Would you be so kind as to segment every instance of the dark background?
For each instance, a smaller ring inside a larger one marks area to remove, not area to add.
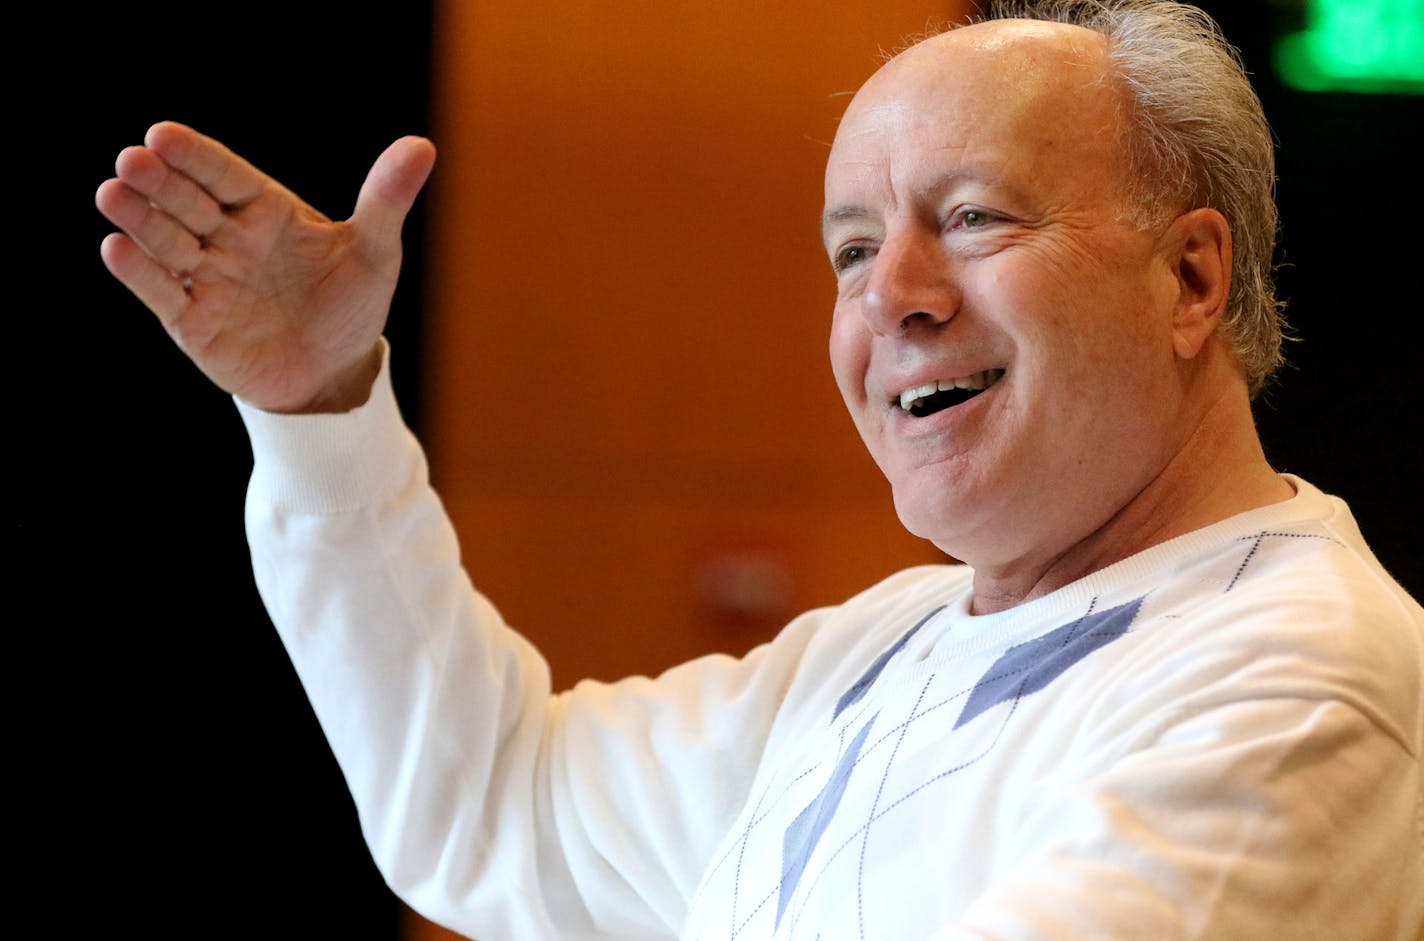
[[[1424,553],[1419,536],[1424,506],[1418,490],[1424,468],[1424,387],[1411,342],[1424,310],[1419,291],[1419,230],[1424,203],[1418,154],[1424,119],[1424,97],[1296,93],[1275,81],[1270,56],[1272,36],[1301,26],[1296,5],[1265,0],[1217,0],[1200,3],[1241,49],[1277,138],[1278,202],[1281,216],[1278,285],[1299,342],[1287,344],[1288,365],[1257,407],[1258,425],[1271,463],[1349,501],[1365,535],[1386,567],[1417,597],[1424,597]]]
[[[27,425],[21,508],[11,537],[24,559],[20,586],[35,603],[23,622],[38,639],[15,666],[40,667],[40,691],[17,696],[33,741],[33,819],[21,821],[36,840],[29,871],[47,916],[56,936],[71,937],[125,923],[145,937],[395,938],[399,909],[370,860],[339,771],[254,589],[243,530],[243,497],[252,460],[236,410],[171,344],[155,318],[105,272],[97,246],[111,228],[93,207],[94,189],[111,174],[115,155],[158,120],[177,119],[218,137],[332,217],[348,216],[367,167],[389,142],[406,133],[428,134],[431,10],[425,1],[389,5],[380,16],[359,15],[353,5],[259,2],[228,17],[204,5],[132,4],[51,23],[35,34],[55,36],[38,89],[21,96],[39,112],[18,144],[43,183],[21,178],[41,226],[33,260],[50,273],[14,310],[27,332],[10,398]],[[407,227],[409,256],[389,329],[406,367],[394,376],[409,415],[418,419],[421,202]]]
[[[226,141],[330,215],[345,216],[370,162],[392,138],[427,131],[430,11],[424,3],[401,4],[399,15],[359,18],[345,5],[246,3],[234,17],[159,4],[67,18],[45,13],[33,36],[44,63],[18,80],[19,119],[11,139],[12,225],[21,234],[12,311],[21,328],[8,395],[22,429],[18,502],[10,543],[20,559],[11,700],[19,736],[23,884],[56,933],[66,936],[126,922],[157,938],[193,934],[390,938],[398,909],[369,862],[341,777],[253,589],[242,530],[242,499],[251,458],[234,409],[170,344],[154,319],[106,275],[96,249],[108,227],[93,208],[93,191],[111,172],[113,156],[157,119],[180,119]],[[1280,88],[1269,71],[1269,37],[1289,23],[1289,4],[1227,0],[1206,4],[1247,57],[1279,140],[1282,290],[1301,341],[1289,347],[1291,363],[1258,412],[1271,461],[1349,499],[1381,559],[1416,595],[1424,594],[1418,528],[1423,386],[1410,341],[1420,313],[1416,226],[1424,213],[1414,137],[1424,121],[1421,99],[1299,94]],[[408,261],[391,327],[405,368],[396,376],[406,411],[417,423],[421,205],[408,228]]]

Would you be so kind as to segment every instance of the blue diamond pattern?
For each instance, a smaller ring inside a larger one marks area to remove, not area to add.
[[[841,756],[832,774],[820,793],[801,812],[786,830],[783,840],[782,873],[776,918],[777,926],[802,876],[811,855],[839,805],[860,750],[875,720],[873,715]]]
[[[924,616],[893,645],[879,656],[859,679],[845,692],[836,705],[832,718],[832,722],[847,708],[860,700],[874,683],[891,658],[902,649],[909,640],[921,627],[942,610],[945,606],[939,606]]]
[[[1069,668],[1089,654],[1126,633],[1145,599],[1139,598],[1122,605],[1087,615],[1042,636],[1009,649],[995,662],[974,687],[955,725],[956,730],[1000,702],[1020,698],[1044,688]]]

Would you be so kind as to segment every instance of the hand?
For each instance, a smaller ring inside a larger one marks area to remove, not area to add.
[[[436,151],[427,139],[406,136],[392,144],[372,165],[349,221],[335,223],[216,141],[180,124],[165,122],[150,127],[143,146],[125,148],[116,159],[116,178],[105,181],[96,192],[96,205],[122,232],[107,236],[100,251],[107,268],[157,315],[175,342],[216,385],[267,411],[336,413],[364,403],[379,366],[377,342],[388,315],[400,265],[402,224],[433,166]]]

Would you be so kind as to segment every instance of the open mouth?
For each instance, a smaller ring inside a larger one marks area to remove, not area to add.
[[[993,385],[1004,375],[1004,369],[991,369],[967,376],[929,383],[906,390],[892,403],[915,417],[925,417],[966,402]]]

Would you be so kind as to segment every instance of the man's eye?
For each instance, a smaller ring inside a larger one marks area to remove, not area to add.
[[[976,209],[967,209],[960,215],[960,225],[966,228],[978,228],[989,224],[994,221],[996,217],[987,211]]]
[[[844,248],[837,252],[833,261],[833,268],[838,273],[856,265],[868,258],[870,254],[868,247],[857,245],[852,245]]]

